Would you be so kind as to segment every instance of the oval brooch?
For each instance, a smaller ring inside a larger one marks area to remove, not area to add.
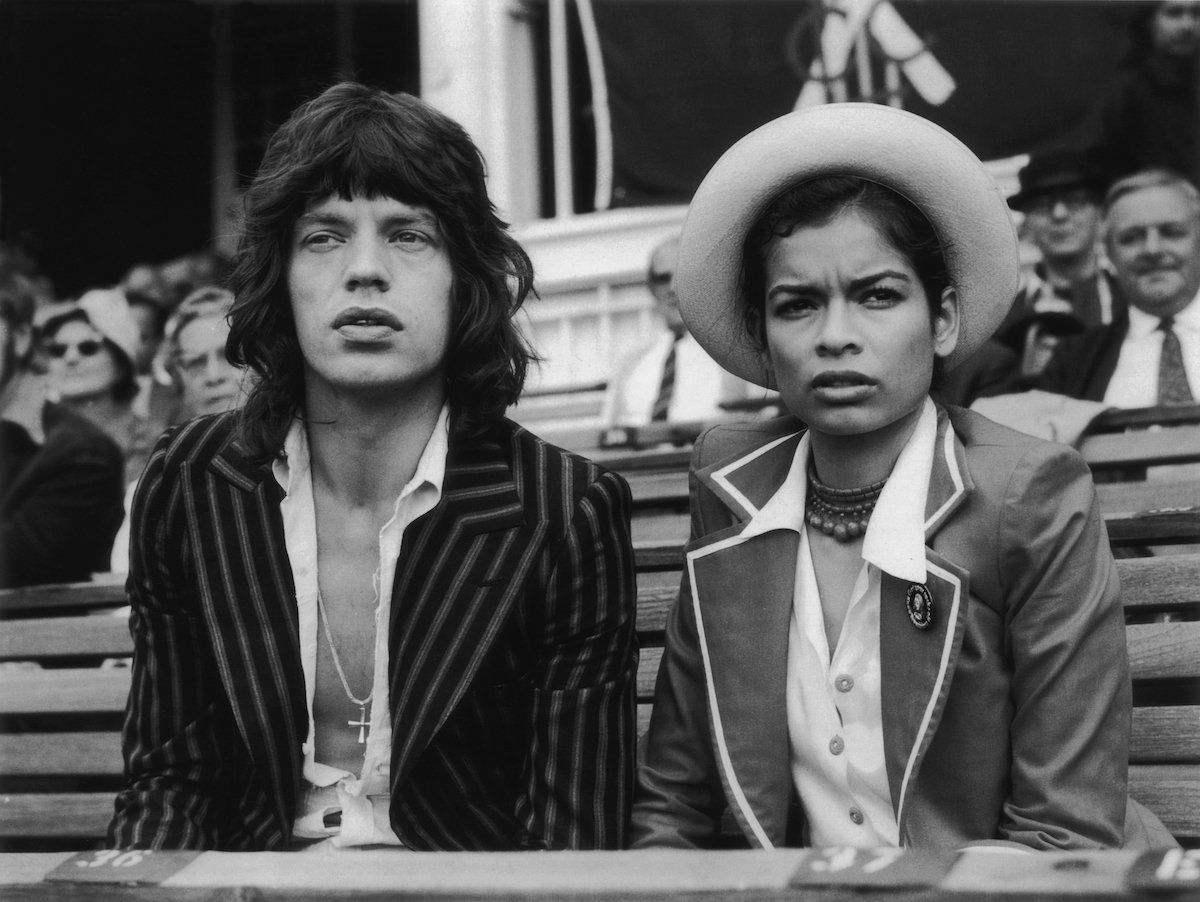
[[[927,629],[933,624],[933,602],[932,597],[925,585],[913,583],[908,587],[906,595],[907,610],[910,620],[916,628],[923,630]]]

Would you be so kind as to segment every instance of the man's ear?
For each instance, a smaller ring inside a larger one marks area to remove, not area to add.
[[[934,316],[933,324],[934,346],[936,356],[944,358],[949,356],[957,346],[960,324],[958,298],[956,289],[951,286],[943,290],[938,308]]]

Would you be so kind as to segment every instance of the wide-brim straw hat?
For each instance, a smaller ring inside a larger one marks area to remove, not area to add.
[[[891,107],[865,103],[836,103],[793,112],[765,124],[738,141],[715,164],[697,190],[688,210],[682,233],[675,286],[683,319],[701,346],[727,370],[751,382],[771,389],[776,387],[759,345],[746,330],[742,289],[742,248],[748,232],[771,201],[786,189],[819,176],[846,175],[871,180],[898,192],[924,213],[938,235],[952,285],[957,289],[959,308],[959,343],[945,361],[949,369],[966,359],[990,337],[1011,307],[1019,281],[1018,241],[1006,200],[979,159],[949,132],[920,116]]]

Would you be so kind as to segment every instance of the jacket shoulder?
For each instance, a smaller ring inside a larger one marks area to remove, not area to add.
[[[711,427],[697,438],[693,452],[692,467],[696,470],[738,457],[772,441],[805,430],[805,424],[795,417],[789,415],[770,419],[725,423]]]
[[[157,460],[159,468],[175,472],[185,466],[197,469],[205,468],[215,459],[228,449],[237,452],[235,430],[237,411],[202,416],[170,428],[160,436],[151,454],[152,458]]]
[[[526,428],[504,418],[493,427],[492,434],[502,446],[508,448],[514,475],[522,475],[534,479],[537,484],[559,492],[572,503],[593,485],[601,482],[628,496],[628,487],[623,477],[584,455],[552,444]]]
[[[955,433],[964,447],[971,475],[976,483],[1006,483],[1014,470],[1021,465],[1037,471],[1048,467],[1063,472],[1064,479],[1068,473],[1090,476],[1090,471],[1080,454],[1070,446],[1036,437],[997,423],[974,411],[947,405],[946,410]]]

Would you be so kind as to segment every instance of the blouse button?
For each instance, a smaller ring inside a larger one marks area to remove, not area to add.
[[[843,693],[847,693],[854,687],[854,679],[848,675],[839,675],[835,680],[835,686],[838,691]]]
[[[844,741],[840,736],[836,735],[829,741],[829,750],[834,755],[840,755],[844,749]]]
[[[851,807],[849,810],[849,816],[852,822],[857,825],[862,825],[865,819],[861,810],[857,807]]]

